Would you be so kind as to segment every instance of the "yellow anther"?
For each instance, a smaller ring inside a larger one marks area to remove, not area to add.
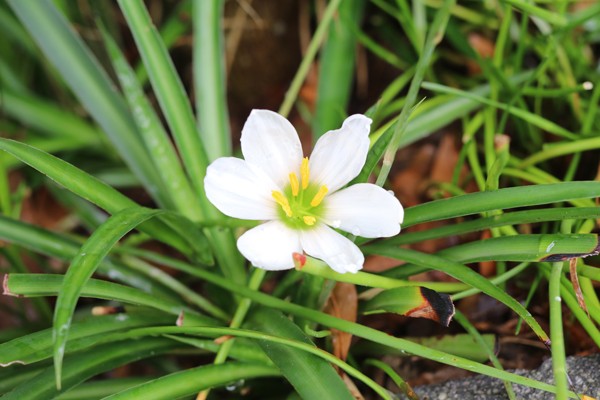
[[[302,189],[306,189],[308,187],[309,183],[309,177],[310,173],[309,168],[309,162],[308,157],[306,157],[302,160],[300,172],[301,174]]]
[[[303,219],[304,223],[307,225],[311,226],[315,224],[316,220],[317,219],[313,216],[304,216]]]
[[[292,194],[295,198],[299,193],[299,184],[298,179],[295,173],[294,174],[293,172],[289,174],[289,178],[291,186],[292,192]]]
[[[328,188],[324,185],[322,186],[321,186],[319,190],[313,198],[310,203],[311,206],[314,207],[318,206],[322,201],[324,199],[328,192]]]
[[[279,205],[281,206],[287,217],[291,217],[292,215],[292,211],[288,200],[281,192],[277,191],[272,191],[272,196]]]

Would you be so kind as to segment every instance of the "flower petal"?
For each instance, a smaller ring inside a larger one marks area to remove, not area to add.
[[[327,132],[318,140],[310,157],[311,181],[321,185],[326,185],[331,193],[345,185],[358,175],[365,163],[369,147],[369,133],[372,120],[362,115],[356,114],[347,118],[340,129]]]
[[[238,239],[237,246],[240,252],[256,267],[268,270],[279,270],[290,269],[294,267],[293,257],[293,253],[301,253],[301,247],[298,232],[287,227],[279,221],[276,220],[265,223],[246,232]]]
[[[331,268],[337,272],[342,273],[350,272],[355,273],[363,267],[364,261],[364,256],[358,247],[351,241],[324,224],[320,225],[310,230],[300,232],[300,238],[303,250],[309,255],[322,260],[328,264]]]
[[[249,165],[243,160],[231,157],[224,157],[216,160],[208,167],[206,176],[204,181],[206,194],[210,202],[226,215],[236,218],[255,220],[268,220],[277,218],[276,204],[271,195],[272,190],[278,190],[275,184],[261,171]]]
[[[403,220],[404,210],[398,199],[392,194],[379,186],[366,183],[351,186],[333,194],[325,199],[325,217],[327,222],[334,227],[349,232],[354,235],[368,238],[387,237],[394,236],[400,232],[400,225]]]
[[[289,174],[294,171],[298,175],[303,154],[300,140],[294,128],[287,119],[274,112],[266,110],[253,110],[244,125],[241,137],[241,147],[244,157],[247,162],[260,168],[282,189],[288,184]]]

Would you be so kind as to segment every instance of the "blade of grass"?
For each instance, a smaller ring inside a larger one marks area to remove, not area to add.
[[[178,317],[181,312],[185,312],[185,318],[194,323],[201,325],[212,326],[217,325],[217,321],[209,317],[204,316],[180,303],[158,296],[154,293],[148,293],[127,286],[105,281],[90,279],[81,290],[80,296],[85,297],[116,301],[125,303],[153,308]],[[63,275],[45,274],[6,274],[4,278],[4,294],[9,295],[30,297],[55,296],[60,292],[63,281]]]
[[[97,347],[89,351],[69,357],[64,369],[64,391],[94,376],[131,362],[158,355],[182,346],[181,344],[166,338],[146,338],[118,343],[111,343]],[[44,400],[53,398],[61,392],[55,387],[54,376],[54,371],[52,367],[48,367],[39,374],[18,386],[10,392],[4,395],[2,399],[13,400]]]
[[[384,241],[383,243],[392,245],[398,245],[414,243],[443,237],[454,236],[501,226],[536,223],[550,221],[557,221],[567,219],[596,219],[600,218],[600,208],[596,207],[583,207],[579,208],[571,207],[542,209],[512,212],[455,224],[447,225],[423,231],[407,232]]]
[[[581,139],[570,142],[555,143],[545,146],[543,150],[524,159],[519,166],[519,168],[524,168],[552,158],[579,152],[597,150],[600,146],[600,137],[593,137],[595,138]]]
[[[198,134],[190,103],[187,98],[183,85],[168,54],[167,50],[151,20],[143,2],[138,0],[119,1],[119,5],[128,23],[139,50],[156,95],[176,143],[192,185],[195,189],[198,203],[202,212],[202,219],[218,215],[216,209],[208,202],[204,190],[204,178],[209,161],[201,140]],[[246,279],[242,261],[236,249],[231,232],[217,229],[209,229],[206,233],[214,248],[221,268],[225,274],[241,284]]]
[[[399,147],[405,147],[429,135],[459,118],[464,116],[481,107],[481,103],[465,97],[457,96],[451,96],[443,97],[439,96],[422,102],[420,107],[413,112],[405,132],[400,138]],[[371,149],[361,173],[352,182],[365,182],[378,164],[398,127],[399,118],[389,125],[381,134],[375,133],[371,135],[372,141],[376,140]],[[482,96],[489,94],[490,85],[483,85],[472,89],[472,93]],[[521,83],[529,77],[530,73],[524,73],[510,78],[511,84]],[[431,107],[426,106],[431,103]]]
[[[561,281],[563,262],[552,263],[552,268],[549,279],[549,292],[548,292],[550,308],[550,327],[552,342],[551,346],[553,374],[557,389],[556,396],[557,399],[566,399],[568,390],[565,351],[565,339],[563,333],[562,302],[561,293]]]
[[[468,287],[462,283],[448,282],[428,282],[405,280],[391,278],[381,275],[369,273],[361,271],[351,274],[343,274],[333,271],[327,264],[320,260],[306,256],[306,260],[300,269],[303,274],[309,274],[319,276],[326,279],[330,279],[339,282],[345,282],[357,285],[385,289],[390,289],[402,287],[409,287],[422,286],[434,290],[444,292],[452,292],[464,290]]]
[[[206,389],[224,386],[229,383],[252,378],[279,376],[278,372],[274,367],[256,364],[234,362],[230,362],[225,364],[217,365],[202,366],[175,373],[155,379],[105,398],[105,400],[133,400],[142,398],[148,400],[167,400],[184,397]]]
[[[125,314],[97,316],[88,316],[82,320],[74,322],[71,327],[69,335],[71,340],[75,340],[92,336],[102,337],[108,333],[164,323],[165,324],[172,323],[173,316],[158,313],[129,312]],[[8,342],[0,344],[0,365],[5,366],[12,364],[31,364],[52,357],[53,340],[52,329],[48,328],[34,333],[18,337]]]
[[[139,207],[125,209],[113,215],[94,232],[81,248],[77,255],[72,261],[65,275],[63,285],[58,296],[55,307],[53,325],[54,349],[54,362],[56,374],[56,384],[59,391],[61,387],[61,371],[65,347],[74,311],[82,288],[95,271],[100,263],[108,254],[114,245],[126,234],[145,221],[159,214],[161,210],[152,210]]]
[[[567,25],[568,19],[561,15],[548,10],[544,8],[539,7],[531,3],[521,0],[504,0],[502,1],[519,9],[523,12],[530,14],[559,27],[563,27]]]
[[[522,234],[513,236],[505,236],[470,242],[455,246],[439,251],[438,255],[463,263],[491,260],[500,261],[535,261],[556,260],[569,255],[572,257],[593,255],[599,251],[598,235],[594,234]],[[376,252],[385,248],[393,248],[380,244],[364,247],[365,251]]]
[[[600,196],[600,182],[590,181],[578,181],[553,184],[548,184],[506,188],[488,192],[480,192],[433,201],[406,209],[403,227],[407,227],[420,223],[474,214],[493,210],[547,204],[575,199],[592,198]]]
[[[101,399],[114,394],[131,388],[138,385],[144,384],[149,379],[146,377],[132,377],[118,378],[112,377],[108,379],[97,381],[89,381],[81,384],[69,390],[68,392],[58,395],[54,400],[94,400]]]
[[[316,399],[353,399],[353,397],[340,377],[329,363],[313,355],[288,346],[259,340],[259,344],[263,350],[281,371],[286,378],[294,387],[300,396],[305,400]],[[289,320],[286,316],[279,312],[265,308],[261,308],[253,314],[250,324],[260,331],[275,336],[287,338],[313,346],[315,346],[306,336],[299,327]]]
[[[361,20],[365,2],[361,0],[345,0],[339,6],[336,17],[330,25],[328,34],[320,55],[317,92],[317,98],[315,108],[315,113],[312,123],[313,143],[327,131],[338,128],[347,114],[346,110],[350,95],[354,73],[356,53],[356,32],[358,28],[353,26],[359,24]]]
[[[174,327],[170,326],[133,329],[120,339],[159,335],[164,335],[168,337],[174,337],[173,335],[185,335],[204,336],[212,338],[217,338],[225,336],[231,336],[239,338],[245,338],[263,342],[263,348],[268,344],[289,350],[299,351],[294,355],[294,359],[303,364],[307,362],[315,366],[315,358],[311,357],[306,358],[299,355],[302,353],[318,358],[316,367],[326,371],[330,364],[320,364],[325,361],[338,367],[349,375],[358,379],[370,387],[384,399],[389,399],[388,393],[379,385],[355,368],[331,354],[317,347],[301,332],[297,326],[290,322],[282,329],[272,329],[271,326],[280,326],[282,315],[271,310],[266,311],[272,315],[268,320],[277,321],[277,325],[270,324],[268,329],[255,330],[214,327],[202,327],[192,326]],[[327,384],[328,380],[323,377],[319,380],[325,383],[310,382],[320,386]],[[276,335],[264,331],[279,331]],[[188,338],[178,337],[184,341],[191,340]],[[328,390],[319,388],[320,393]],[[325,376],[330,374],[325,371]],[[253,321],[258,317],[252,317]],[[339,379],[336,375],[333,379]],[[266,359],[261,361],[270,361]]]
[[[193,44],[194,66],[194,80],[198,118],[198,128],[210,162],[217,158],[232,155],[232,150],[228,113],[226,99],[226,81],[224,65],[223,36],[221,24],[223,18],[224,0],[211,1],[195,0],[193,4],[192,12],[195,39]]]

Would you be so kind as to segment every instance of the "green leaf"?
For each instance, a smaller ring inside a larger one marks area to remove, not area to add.
[[[259,342],[263,350],[277,366],[303,399],[309,400],[314,399],[353,399],[345,384],[329,363],[315,356],[288,346],[267,342]],[[265,308],[261,308],[251,316],[251,323],[260,331],[277,336],[281,336],[306,343],[312,343],[302,332],[298,326],[293,323],[281,313]]]
[[[60,379],[63,356],[73,314],[82,288],[89,279],[112,248],[122,237],[143,222],[159,214],[161,210],[152,210],[138,207],[123,210],[113,215],[96,230],[84,244],[70,266],[66,273],[62,287],[59,293],[55,307],[53,327],[54,345],[54,361],[56,372],[57,388],[61,386]]]
[[[164,192],[156,169],[152,164],[140,139],[132,119],[123,100],[118,94],[109,78],[85,44],[50,0],[41,0],[34,3],[15,0],[9,0],[8,3],[53,65],[57,68],[63,78],[85,107],[103,129],[128,165],[152,196],[165,205]]]
[[[442,336],[422,337],[403,337],[405,339],[423,346],[440,351],[479,362],[487,362],[489,359],[481,343],[478,343],[470,334],[462,334],[450,335],[446,334]],[[352,347],[352,354],[364,356],[390,356],[407,357],[411,355],[405,351],[399,350],[395,348],[368,341],[361,341]],[[494,334],[483,334],[482,338],[488,347],[494,348],[496,344],[496,338]]]
[[[220,0],[209,1],[197,0],[193,2],[194,37],[202,39],[193,42],[194,68],[194,82],[196,97],[196,107],[198,115],[198,124],[202,140],[208,156],[211,161],[219,157],[231,156],[232,152],[230,129],[226,98],[226,81],[224,64],[223,37],[222,28],[224,1]]]
[[[192,395],[206,389],[218,387],[243,379],[249,379],[259,377],[277,376],[278,372],[274,367],[257,364],[234,362],[230,362],[219,365],[210,365],[189,369],[146,382],[140,385],[105,398],[105,400],[133,400],[137,399],[154,400],[169,400]]]
[[[90,350],[72,355],[67,358],[63,372],[63,392],[94,376],[131,362],[158,355],[181,346],[180,343],[164,338],[145,338],[134,340],[125,341],[118,343],[110,343],[96,347]],[[2,397],[7,400],[45,400],[53,398],[61,392],[55,385],[54,367],[48,367],[33,378],[24,382]]]
[[[337,13],[337,17],[330,26],[327,38],[323,46],[319,62],[317,97],[312,127],[314,142],[327,131],[339,128],[347,113],[346,109],[350,96],[354,74],[356,54],[356,39],[355,30],[352,26],[360,23],[365,5],[363,0],[346,0],[341,3]]]
[[[70,342],[79,339],[93,337],[100,338],[111,332],[127,330],[140,327],[173,322],[173,317],[162,313],[132,312],[128,310],[127,314],[120,314],[100,316],[88,316],[80,321],[74,322],[70,328],[69,335]],[[31,334],[21,336],[7,342],[0,344],[0,365],[5,366],[12,364],[29,364],[50,358],[52,354],[53,340],[52,329],[48,328]]]
[[[506,236],[471,242],[449,248],[441,251],[438,255],[457,261],[465,263],[490,260],[503,261],[563,261],[570,258],[586,257],[597,254],[600,249],[598,234],[557,234],[539,235],[528,235]]]
[[[505,236],[470,242],[448,248],[440,251],[435,255],[460,263],[469,263],[483,261],[543,261],[547,262],[562,261],[572,258],[585,257],[598,254],[600,247],[598,235],[594,234],[534,234],[528,235]],[[402,274],[401,270],[413,267],[410,262],[399,267],[386,271],[386,275],[395,276]],[[387,251],[383,250],[384,245],[366,246],[365,251],[378,253]]]
[[[110,379],[90,381],[83,383],[56,397],[55,400],[97,400],[144,383],[149,379],[146,377],[133,377],[119,378],[111,377]]]
[[[448,294],[441,294],[429,289],[422,287],[401,287],[383,291],[371,299],[361,304],[361,311],[367,314],[382,313],[389,312],[407,316],[431,319],[445,326],[448,326],[454,314],[454,306]]]
[[[498,227],[519,224],[525,224],[549,221],[559,221],[569,219],[596,219],[600,218],[600,207],[557,207],[543,209],[520,211],[502,214],[454,224],[446,225],[423,231],[404,232],[398,236],[385,240],[385,244],[394,245],[416,243],[421,241],[456,235]]]
[[[202,315],[178,302],[159,296],[155,293],[147,293],[137,289],[115,283],[93,279],[89,279],[81,290],[80,296],[108,300],[149,307],[177,316],[184,312],[187,320],[198,325],[213,326],[218,324],[216,320]],[[61,291],[64,276],[51,274],[16,274],[12,273],[5,275],[3,286],[5,295],[32,297],[49,296],[56,296]]]
[[[585,198],[594,198],[600,196],[600,182],[592,181],[579,181],[553,184],[523,186],[506,188],[493,191],[472,193],[445,199],[437,200],[411,207],[405,210],[405,218],[402,226],[406,227],[425,222],[458,217],[488,211],[553,203]]]

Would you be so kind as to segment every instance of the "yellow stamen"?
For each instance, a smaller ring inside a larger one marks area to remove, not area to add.
[[[312,216],[304,216],[303,219],[304,223],[307,225],[311,226],[315,224],[316,220],[316,218]]]
[[[306,189],[308,187],[309,183],[309,173],[310,175],[309,166],[309,162],[308,157],[304,157],[302,161],[301,166],[301,172],[300,170],[301,175],[302,189]]]
[[[328,192],[328,188],[324,185],[320,187],[320,188],[316,195],[313,198],[310,203],[311,206],[314,207],[318,206],[322,201],[325,197]]]
[[[291,186],[293,196],[296,197],[299,193],[299,184],[298,179],[295,173],[293,173],[293,172],[289,174],[289,178]]]
[[[273,192],[272,190],[272,196],[279,205],[281,206],[287,217],[291,217],[292,216],[292,212],[288,199],[280,192],[274,190]]]

